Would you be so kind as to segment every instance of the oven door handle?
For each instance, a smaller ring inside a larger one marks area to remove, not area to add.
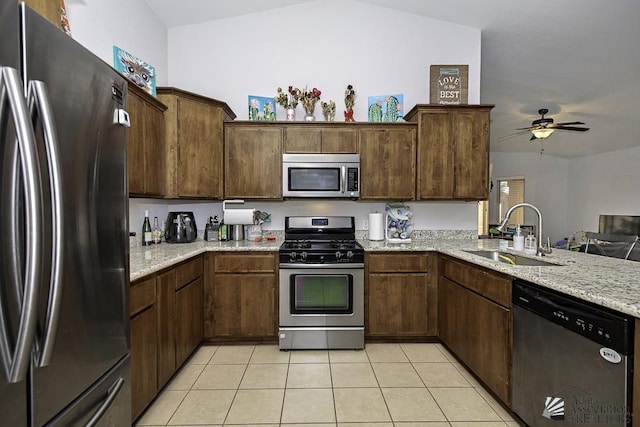
[[[280,269],[364,269],[364,263],[360,263],[320,264],[308,264],[286,263],[280,263],[279,265]]]

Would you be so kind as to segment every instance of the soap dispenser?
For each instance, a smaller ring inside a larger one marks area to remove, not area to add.
[[[524,236],[522,235],[520,225],[518,224],[516,228],[516,233],[513,237],[513,246],[514,250],[519,251],[524,251]]]

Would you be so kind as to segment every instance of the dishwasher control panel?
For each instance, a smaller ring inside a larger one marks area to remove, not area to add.
[[[534,313],[596,342],[624,354],[630,354],[633,349],[633,319],[629,316],[562,294],[528,283],[516,280],[514,281],[512,298],[514,304],[525,308]]]

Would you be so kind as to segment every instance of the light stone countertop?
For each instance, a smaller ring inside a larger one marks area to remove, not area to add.
[[[400,252],[405,251],[435,251],[533,283],[640,318],[640,262],[623,260],[594,255],[555,249],[552,254],[543,257],[544,261],[560,264],[552,266],[526,266],[510,265],[465,252],[465,250],[498,250],[498,239],[437,239],[415,240],[409,243],[396,244],[358,239],[367,252],[386,251]],[[256,244],[248,241],[214,242],[199,241],[188,244],[164,244],[148,247],[131,247],[130,252],[130,272],[131,281],[171,266],[201,253],[212,251],[277,251],[284,240],[280,237],[274,241],[268,241]]]

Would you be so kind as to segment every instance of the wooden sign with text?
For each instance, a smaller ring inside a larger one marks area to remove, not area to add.
[[[431,65],[430,70],[430,103],[434,104],[453,105],[468,104],[468,65]]]

